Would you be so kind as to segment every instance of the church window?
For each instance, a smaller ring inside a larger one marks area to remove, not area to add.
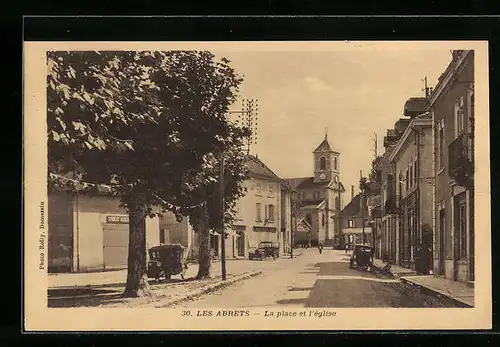
[[[335,209],[338,210],[340,209],[339,202],[339,198],[337,197],[335,197]]]
[[[321,157],[320,160],[320,170],[326,170],[326,161],[325,157]]]
[[[322,226],[325,226],[325,214],[322,214]]]
[[[334,157],[334,170],[337,170],[337,163],[338,165],[337,161],[337,157]]]

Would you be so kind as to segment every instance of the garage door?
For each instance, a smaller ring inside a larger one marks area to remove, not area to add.
[[[104,224],[103,229],[103,251],[104,267],[105,269],[122,268],[126,268],[128,259],[128,241],[129,235],[128,224]]]

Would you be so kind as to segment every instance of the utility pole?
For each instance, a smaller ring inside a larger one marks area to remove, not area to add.
[[[364,187],[359,187],[363,189],[361,189],[361,197],[360,195],[361,202],[361,206],[362,224],[362,234],[363,244],[367,243],[366,242],[365,227],[365,222],[364,207],[365,203],[364,199],[365,195],[365,191]],[[362,179],[363,178],[362,174],[362,170],[360,170],[360,183]]]
[[[247,154],[249,154],[251,144],[253,142],[257,143],[256,135],[257,125],[256,119],[258,110],[257,99],[243,99],[241,110],[236,110],[228,111],[228,114],[238,114],[238,118],[237,125],[246,125],[251,131],[252,135],[248,138],[247,149]],[[224,220],[225,214],[225,194],[224,173],[225,169],[224,156],[224,152],[222,152],[220,160],[220,213],[221,219],[220,223],[221,235],[221,264],[222,280],[226,281],[226,268],[225,245],[225,237],[226,237]],[[245,100],[247,104],[247,106],[245,110]],[[254,135],[253,129],[255,127],[255,133]],[[246,119],[242,119],[241,117],[246,117]]]
[[[226,272],[225,251],[225,222],[224,224],[225,211],[224,207],[225,203],[224,192],[225,191],[224,186],[224,154],[222,154],[220,161],[220,189],[221,219],[220,223],[221,235],[221,264],[222,280],[225,281],[226,279]]]

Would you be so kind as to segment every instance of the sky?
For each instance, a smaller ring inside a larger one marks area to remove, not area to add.
[[[346,204],[350,199],[350,188],[352,184],[358,192],[360,170],[367,176],[374,156],[374,133],[378,134],[378,155],[383,153],[383,138],[387,129],[393,127],[394,123],[402,116],[404,104],[408,98],[425,96],[423,78],[427,76],[429,86],[435,86],[439,76],[443,73],[451,59],[450,50],[444,47],[420,49],[399,48],[394,46],[387,48],[373,46],[339,50],[242,50],[223,52],[224,56],[231,60],[231,64],[244,80],[239,93],[243,98],[258,98],[257,145],[252,145],[251,153],[256,155],[281,178],[313,176],[313,150],[324,140],[326,128],[331,146],[340,153],[340,179],[346,189]]]

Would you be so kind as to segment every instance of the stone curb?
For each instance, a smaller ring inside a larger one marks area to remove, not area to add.
[[[439,298],[452,302],[452,303],[461,307],[465,307],[469,308],[474,307],[474,306],[462,299],[449,294],[435,288],[434,288],[417,283],[405,278],[400,278],[400,281],[404,283],[406,285],[410,285],[424,290]]]
[[[262,274],[262,270],[257,270],[238,275],[224,281],[220,281],[216,283],[191,291],[180,297],[173,299],[166,300],[161,302],[152,303],[145,307],[151,305],[155,308],[163,308],[171,306],[176,304],[202,295],[217,289],[222,288],[243,280]]]

